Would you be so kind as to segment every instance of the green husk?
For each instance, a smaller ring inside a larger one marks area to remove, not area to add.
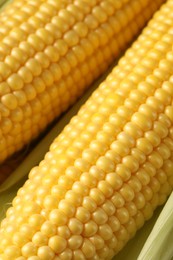
[[[155,260],[171,260],[173,257],[173,205],[173,192],[172,192],[160,215],[153,228],[138,258],[138,260],[150,260],[148,259]]]
[[[2,11],[4,7],[12,1],[13,0],[0,0],[0,11]]]

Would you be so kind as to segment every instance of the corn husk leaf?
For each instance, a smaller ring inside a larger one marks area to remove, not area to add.
[[[143,248],[138,258],[138,260],[150,260],[148,259],[157,260],[171,260],[173,256],[173,204],[173,192],[172,192],[160,215],[155,224]]]

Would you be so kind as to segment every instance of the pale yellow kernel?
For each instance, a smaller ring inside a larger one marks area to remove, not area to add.
[[[89,239],[95,247],[96,249],[97,250],[98,250],[104,247],[104,239],[100,236],[96,234],[96,235],[93,236],[89,238]]]
[[[41,232],[37,232],[33,235],[32,240],[32,241],[35,245],[36,246],[40,247],[41,246],[47,245],[48,241],[48,237],[42,233]]]
[[[16,74],[12,74],[7,80],[8,85],[13,89],[11,90],[17,90],[22,89],[22,88],[24,84],[22,79],[19,75],[15,73]]]
[[[151,204],[150,203],[146,203],[146,204],[142,210],[141,210],[144,216],[145,220],[145,221],[151,218],[153,214],[153,209]]]
[[[39,38],[40,37],[46,45],[51,45],[53,42],[53,36],[48,32],[50,31],[48,31],[44,28],[39,28],[36,32],[36,36],[37,34]]]
[[[86,223],[90,218],[90,213],[86,208],[82,207],[78,207],[76,211],[76,218],[83,223]]]
[[[153,149],[152,145],[149,140],[148,140],[145,138],[139,138],[137,141],[137,148],[143,152],[147,155],[151,153]]]
[[[31,226],[27,224],[23,224],[22,226],[21,224],[19,231],[20,229],[21,234],[23,234],[28,238],[30,239],[33,235],[35,231],[33,227],[32,229]]]
[[[75,207],[65,200],[61,200],[59,203],[59,208],[66,216],[70,217],[74,216],[75,211]]]
[[[152,177],[154,178],[151,178],[150,183],[149,185],[153,192],[156,193],[160,190],[161,187],[159,182],[156,178]]]
[[[43,247],[39,247],[38,250],[37,254],[39,258],[39,259],[44,260],[49,260],[54,259],[55,255],[52,249],[48,246],[41,246]]]
[[[105,211],[108,216],[110,216],[114,214],[115,212],[115,207],[113,203],[108,199],[107,199],[102,206],[101,206],[104,211]]]
[[[105,178],[105,172],[97,167],[96,166],[92,166],[89,171],[89,173],[93,176],[98,180],[101,180]]]
[[[27,258],[31,256],[35,256],[37,252],[37,249],[35,245],[31,242],[30,242],[26,244],[22,247],[21,252],[22,250],[22,254],[24,257],[28,257]]]
[[[123,206],[125,203],[125,201],[123,197],[120,193],[116,192],[114,192],[116,193],[112,196],[111,201],[114,205],[114,206],[118,208]]]
[[[96,223],[97,224],[99,225],[104,224],[107,222],[108,218],[108,217],[104,210],[100,208],[99,208],[92,214],[92,218]]]
[[[138,209],[142,209],[145,205],[146,201],[144,195],[140,192],[138,193],[136,193],[134,200],[133,200],[137,208]]]
[[[55,210],[52,210],[49,216],[50,221],[55,224],[59,226],[59,225],[63,225],[66,224],[67,220],[67,218],[64,213],[57,209],[53,209]]]
[[[6,118],[5,118],[1,120],[1,131],[5,134],[9,133],[9,132],[12,128],[12,121],[10,119]]]
[[[111,148],[114,152],[123,157],[123,156],[128,155],[130,151],[129,147],[124,145],[124,144],[117,140],[115,141],[111,144]]]
[[[83,38],[86,37],[86,36],[88,32],[88,28],[85,23],[81,22],[77,22],[79,23],[75,24],[74,29],[77,33],[79,37]]]
[[[78,34],[73,30],[70,30],[64,34],[64,39],[66,43],[67,43],[69,47],[72,47],[78,44],[79,40]]]
[[[15,259],[21,255],[20,248],[16,246],[10,246],[6,248],[4,252],[5,254],[8,258],[9,259],[14,259],[15,257]]]
[[[69,221],[68,225],[69,229],[70,230],[72,234],[77,235],[81,234],[83,230],[83,225],[79,220],[75,218],[71,218]]]
[[[32,256],[27,259],[29,260],[39,260],[39,257],[37,256]]]
[[[68,246],[71,250],[75,250],[79,248],[82,244],[83,240],[83,237],[79,235],[72,235],[68,240]]]
[[[73,184],[72,188],[75,192],[81,196],[83,195],[84,196],[88,195],[89,191],[89,188],[81,183],[82,182],[77,181]]]
[[[18,104],[17,99],[14,94],[8,93],[10,94],[7,94],[2,97],[1,98],[2,104],[7,108],[11,110],[14,110],[17,106]]]
[[[105,157],[103,157],[103,156],[99,158],[96,163],[96,166],[102,170],[106,172],[111,172],[116,169],[115,168],[114,162],[113,162],[109,159]]]
[[[65,239],[59,236],[52,236],[49,240],[49,247],[57,254],[62,252],[66,247],[67,243]]]
[[[33,75],[33,76],[37,76],[41,74],[42,69],[40,64],[36,59],[32,58],[28,60],[25,65],[31,72]]]
[[[151,164],[156,168],[154,169],[159,169],[163,164],[163,160],[161,156],[158,152],[154,152],[150,155],[149,156],[149,162],[151,162]]]
[[[2,96],[11,92],[9,85],[8,86],[7,82],[1,82],[0,85],[0,96]]]
[[[91,55],[94,51],[93,47],[90,42],[91,41],[87,40],[87,38],[83,38],[80,43],[81,43],[81,49],[82,47],[85,52],[87,56],[91,56]]]
[[[81,204],[82,198],[81,196],[73,191],[67,191],[66,196],[65,194],[65,199],[70,202],[77,207],[78,206]]]
[[[87,223],[85,223],[83,231],[83,234],[85,237],[89,237],[95,235],[98,229],[98,225],[92,220],[88,221]]]
[[[90,258],[94,256],[95,252],[95,248],[93,244],[91,243],[89,239],[84,239],[83,245],[82,245],[81,249],[83,253],[85,256],[85,257],[89,258],[90,256]]]
[[[45,221],[42,225],[41,228],[41,232],[48,237],[50,237],[56,234],[56,227],[53,223],[49,221]]]
[[[152,124],[151,120],[141,113],[137,112],[133,114],[132,118],[132,122],[136,124],[144,131],[151,129],[152,125]]]
[[[82,249],[78,249],[73,251],[73,255],[72,259],[76,260],[80,259],[81,260],[85,260],[86,259],[84,255],[81,250]]]
[[[70,237],[71,233],[68,227],[66,226],[59,226],[57,229],[57,231],[58,235],[66,239]]]
[[[98,21],[95,17],[90,14],[88,14],[85,18],[85,20],[84,20],[87,25],[90,29],[95,29],[99,26],[99,22]]]
[[[168,106],[167,108],[166,106],[165,113],[172,123],[173,121],[173,107],[172,106]]]
[[[113,193],[114,190],[113,190],[112,186],[108,183],[105,181],[103,180],[99,182],[97,187],[98,187],[99,190],[103,193],[105,197],[109,198]]]
[[[59,53],[57,51],[56,47],[50,46],[48,46],[44,51],[45,53],[49,58],[51,62],[57,62],[59,59]]]
[[[105,197],[103,193],[97,188],[92,188],[89,193],[91,198],[94,200],[97,205],[101,205],[105,200]]]
[[[0,62],[0,74],[4,80],[5,79],[10,75],[11,70],[9,66],[5,63],[1,61]]]
[[[22,246],[29,242],[29,240],[30,239],[26,238],[25,234],[24,234],[18,232],[14,233],[14,234],[12,239],[14,244],[15,245],[19,247],[23,247]]]
[[[111,238],[113,234],[111,227],[107,224],[102,224],[104,225],[99,225],[98,234],[105,240],[107,240]]]
[[[18,72],[19,77],[20,76],[24,83],[30,83],[33,79],[33,75],[29,69],[25,67],[21,67]]]
[[[43,224],[44,220],[43,216],[42,216],[39,214],[35,214],[31,216],[30,216],[29,220],[29,224],[35,228],[39,229],[42,224]]]

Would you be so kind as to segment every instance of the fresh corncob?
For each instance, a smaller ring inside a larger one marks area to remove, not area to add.
[[[54,141],[44,159],[39,165],[31,170],[29,178],[19,191],[1,224],[0,235],[0,259],[34,260],[69,259],[110,259],[121,250],[126,243],[135,233],[152,215],[155,208],[165,202],[173,187],[173,55],[172,47],[173,35],[173,0],[169,0],[154,17],[138,39],[128,51],[105,81],[99,87],[62,132]]]
[[[153,1],[147,0],[94,0],[90,1],[82,0],[66,0],[62,1],[50,0],[43,1],[41,0],[15,0],[4,9],[0,16],[0,126],[0,162],[4,161],[9,156],[20,149],[34,138],[56,117],[70,106],[97,77],[101,74],[129,43],[164,0],[157,0]]]

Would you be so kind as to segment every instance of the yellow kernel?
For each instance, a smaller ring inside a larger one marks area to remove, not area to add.
[[[71,217],[74,215],[75,211],[75,207],[73,206],[68,202],[64,200],[61,200],[59,204],[59,208],[66,216]]]
[[[11,110],[15,110],[13,109],[17,108],[18,102],[17,103],[17,99],[14,94],[9,93],[9,94],[4,95],[1,99],[3,105],[7,107],[6,108],[10,109]]]
[[[41,74],[42,69],[40,63],[35,59],[33,58],[27,61],[25,66],[32,72],[33,76],[37,76]]]
[[[116,192],[114,192],[116,193],[112,196],[111,201],[114,205],[117,209],[118,208],[122,207],[125,203],[125,201],[123,197],[120,193]]]
[[[102,192],[105,196],[106,197],[110,197],[113,193],[113,189],[110,184],[103,180],[99,182],[97,188],[98,186],[98,189],[102,191]]]
[[[168,106],[167,108],[166,106],[165,113],[172,123],[173,121],[173,107],[172,106]]]
[[[37,249],[35,245],[31,242],[30,242],[26,244],[22,247],[22,250],[21,248],[22,254],[23,256],[28,258],[28,257],[36,255]]]
[[[39,38],[41,37],[38,37],[38,36],[34,34],[30,34],[28,37],[28,39],[27,39],[29,44],[31,44],[34,49],[38,52],[43,50],[45,46],[44,42]]]
[[[91,220],[89,221],[85,224],[84,225],[83,235],[86,237],[89,237],[94,235],[94,233],[95,235],[98,229],[98,225],[93,221]]]
[[[86,37],[86,36],[88,32],[88,27],[84,24],[86,23],[81,22],[77,22],[79,23],[75,24],[74,29],[77,33],[79,36],[79,37],[83,38]]]
[[[84,239],[83,245],[82,245],[81,249],[83,253],[85,256],[85,257],[90,258],[88,257],[92,258],[94,256],[95,252],[95,248],[93,244],[91,243],[89,239]]]
[[[20,76],[24,83],[30,83],[33,79],[33,75],[30,70],[25,67],[21,67],[18,72],[19,76]]]
[[[10,75],[11,71],[10,67],[5,63],[1,61],[0,62],[0,75],[1,75],[3,79],[5,79]]]
[[[102,156],[102,157],[99,158],[96,163],[96,166],[102,170],[106,172],[110,172],[111,170],[111,172],[115,169],[115,165],[114,164],[111,160],[107,158]]]
[[[147,155],[151,153],[153,149],[153,148],[150,142],[145,138],[139,138],[137,141],[137,148],[141,151]]]
[[[108,224],[102,224],[104,225],[99,225],[98,234],[105,240],[107,240],[111,238],[113,234],[112,230]]]
[[[42,233],[41,232],[37,232],[33,235],[32,240],[32,241],[35,245],[36,246],[40,247],[41,246],[47,245],[48,241],[48,237]]]
[[[69,221],[68,225],[69,229],[70,230],[72,234],[78,235],[82,233],[83,229],[83,224],[77,219],[73,218],[72,217]]]
[[[49,58],[51,62],[57,62],[59,59],[59,53],[57,51],[56,47],[50,46],[48,46],[44,51],[45,53]]]
[[[52,249],[48,246],[41,246],[43,247],[39,247],[38,250],[37,254],[39,258],[39,259],[44,260],[49,260],[54,259],[55,255]]]
[[[73,250],[78,249],[81,245],[83,241],[83,237],[78,235],[72,235],[68,240],[68,245],[71,250]]]
[[[78,250],[74,250],[73,253],[73,258],[71,258],[75,260],[82,259],[80,260],[85,260],[85,257],[81,250],[82,249],[76,249]]]
[[[86,209],[82,207],[78,207],[76,211],[76,218],[83,223],[86,223],[90,218],[90,212]]]
[[[70,30],[64,34],[64,39],[68,45],[69,47],[73,47],[73,46],[77,45],[78,41],[79,43],[79,38],[77,34],[74,30]]]
[[[108,218],[108,217],[103,209],[99,208],[92,214],[92,216],[93,220],[97,223],[95,224],[102,225],[100,224],[105,224],[107,222]]]
[[[133,114],[132,118],[132,122],[134,123],[142,129],[140,130],[146,131],[150,129],[151,129],[152,125],[152,124],[151,120],[141,113],[137,112]]]
[[[50,221],[55,224],[58,225],[62,225],[66,224],[67,220],[67,218],[64,213],[57,209],[53,209],[55,210],[52,210],[49,216]]]
[[[15,246],[10,246],[6,248],[4,252],[6,256],[10,259],[10,258],[12,259],[16,258],[15,259],[20,256],[21,252],[20,254],[20,250],[19,247]]]
[[[94,247],[95,245],[96,250],[100,249],[104,247],[104,240],[101,236],[96,234],[96,235],[93,236],[88,239],[93,243]]]
[[[105,201],[105,197],[103,193],[97,188],[92,188],[91,190],[90,188],[90,193],[89,193],[91,198],[98,204],[96,205],[100,205]]]
[[[114,141],[111,145],[111,148],[114,152],[123,157],[124,156],[128,154],[130,150],[129,147],[126,146],[118,140]]]
[[[62,252],[66,248],[67,244],[66,240],[63,238],[59,236],[52,236],[49,240],[49,247],[57,254]]]
[[[41,228],[41,232],[48,237],[50,237],[56,234],[56,227],[53,223],[49,221],[45,221],[42,225]]]
[[[155,168],[156,169],[162,168],[161,167],[163,164],[163,160],[159,153],[158,152],[154,152],[150,155],[149,156],[149,162],[151,162],[151,163]]]
[[[50,63],[50,61],[48,57],[45,53],[37,52],[35,56],[35,60],[41,65],[41,67],[45,69],[48,68],[48,67]]]
[[[129,155],[127,156],[125,156],[122,161],[125,166],[130,169],[131,172],[133,172],[137,171],[139,167],[139,163],[133,156]]]
[[[59,226],[57,229],[58,235],[66,239],[70,237],[71,233],[68,227],[66,226]]]

